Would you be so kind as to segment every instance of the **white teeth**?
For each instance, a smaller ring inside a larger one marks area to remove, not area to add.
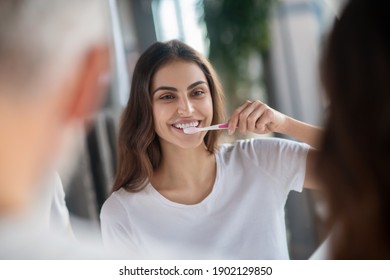
[[[184,123],[174,124],[174,128],[175,127],[179,129],[183,129],[191,127],[197,127],[199,124],[199,122],[197,121],[189,123]]]

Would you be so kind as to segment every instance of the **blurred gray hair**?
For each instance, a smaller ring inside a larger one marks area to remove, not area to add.
[[[63,75],[64,71],[69,71],[70,66],[77,64],[88,49],[95,45],[99,45],[108,43],[109,17],[108,5],[105,0],[0,0],[0,83],[7,83],[13,86],[30,85],[43,76],[47,78],[54,78],[59,75]]]

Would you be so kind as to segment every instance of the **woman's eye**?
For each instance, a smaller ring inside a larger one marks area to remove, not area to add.
[[[195,96],[199,96],[204,94],[205,92],[202,90],[197,90],[193,92],[192,95]]]
[[[160,96],[159,100],[160,99],[165,100],[169,100],[174,99],[174,96],[170,94],[167,94]]]

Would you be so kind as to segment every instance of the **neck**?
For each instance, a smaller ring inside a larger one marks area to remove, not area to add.
[[[161,191],[168,191],[184,189],[199,189],[199,186],[210,185],[210,180],[213,184],[215,177],[215,156],[209,152],[204,145],[198,147],[193,149],[182,149],[172,145],[162,143],[162,155],[163,153],[162,161],[158,169],[157,169],[151,181],[156,188]]]

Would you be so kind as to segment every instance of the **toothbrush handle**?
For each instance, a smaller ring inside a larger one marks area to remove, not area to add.
[[[228,127],[228,122],[225,123],[221,124],[218,125],[219,130],[220,129],[227,129]]]
[[[228,123],[224,123],[222,124],[218,124],[203,128],[201,129],[205,131],[208,130],[218,130],[227,129],[228,127]]]

